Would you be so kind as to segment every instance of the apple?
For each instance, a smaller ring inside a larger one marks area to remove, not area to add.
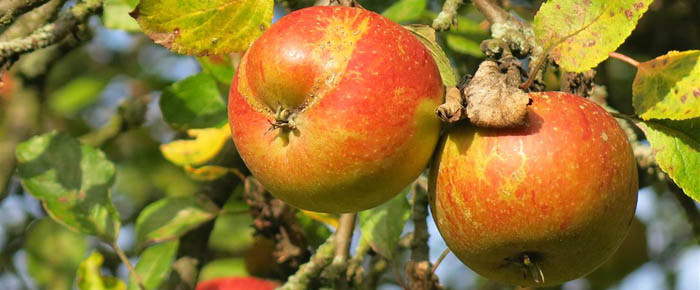
[[[378,14],[361,8],[337,7],[312,7],[292,12],[275,23],[252,44],[241,61],[231,86],[228,109],[230,127],[237,150],[251,172],[264,187],[278,198],[301,209],[331,213],[354,212],[370,208],[390,199],[418,177],[429,161],[438,139],[440,124],[433,112],[443,99],[443,87],[438,69],[430,53],[418,39],[401,26]]]
[[[521,128],[501,130],[476,128],[462,123],[447,129],[447,134],[439,146],[434,166],[431,168],[430,201],[433,217],[441,234],[451,251],[466,265],[479,274],[489,279],[520,286],[542,286],[555,285],[584,276],[600,265],[618,249],[633,221],[637,198],[638,182],[636,163],[627,137],[614,118],[598,105],[584,98],[561,92],[530,93],[532,104],[528,109],[527,125]]]
[[[279,285],[275,283],[251,277],[225,277],[223,278],[218,278],[205,281],[197,284],[196,290],[272,290]]]

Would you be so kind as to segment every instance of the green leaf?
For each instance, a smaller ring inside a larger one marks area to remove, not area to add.
[[[104,26],[110,29],[119,29],[131,32],[137,32],[141,30],[137,22],[129,14],[136,6],[138,4],[138,0],[105,0],[102,14]]]
[[[427,48],[433,57],[439,69],[443,84],[448,87],[457,85],[457,77],[455,72],[451,65],[450,61],[445,53],[436,41],[435,34],[435,30],[426,25],[408,25],[404,27],[413,33]]]
[[[139,261],[135,267],[135,270],[139,275],[144,285],[147,290],[156,289],[161,289],[160,285],[168,276],[171,270],[171,266],[176,256],[179,244],[179,240],[172,240],[149,247],[141,254]],[[128,290],[140,290],[138,283],[136,283],[135,279],[130,279]]]
[[[273,14],[273,0],[240,0],[236,1],[224,0],[199,1],[161,0],[141,0],[134,13],[137,20],[142,29],[151,39],[177,53],[195,55],[221,54],[244,51],[266,29],[270,26]]]
[[[637,66],[638,71],[633,84],[633,104],[638,115],[644,119],[668,119],[679,120],[700,117],[700,49],[682,52],[672,51],[665,55],[646,62],[641,63]]]
[[[236,258],[232,258],[218,259],[211,262],[205,265],[200,272],[198,279],[200,282],[209,280],[217,278],[230,277],[236,276],[239,277],[244,277],[248,276],[248,271],[246,270],[246,266],[245,262],[243,258],[238,257]]]
[[[80,264],[77,274],[78,289],[83,290],[126,290],[126,286],[124,282],[114,277],[104,276],[101,273],[101,266],[104,259],[100,253],[95,251],[86,259]]]
[[[389,259],[392,259],[395,250],[406,222],[410,215],[410,206],[406,198],[406,194],[410,187],[389,201],[379,206],[359,213],[362,233],[362,239],[365,239],[376,252]]]
[[[427,0],[401,0],[396,2],[381,14],[395,22],[400,23],[413,22],[421,18],[422,14],[426,7]]]
[[[26,259],[28,271],[42,289],[55,290],[71,290],[73,286],[73,282],[79,265],[87,252],[88,244],[85,236],[66,229],[65,227],[53,221],[49,218],[43,218],[33,223],[27,232],[24,243],[24,248],[27,253]]]
[[[204,73],[206,73],[214,77],[219,82],[230,86],[238,65],[242,56],[241,54],[237,54],[233,55],[214,55],[199,57],[197,59]]]
[[[226,123],[227,117],[226,105],[220,94],[217,84],[214,78],[207,74],[198,74],[174,83],[166,88],[163,92],[160,98],[159,104],[165,120],[171,127],[181,130],[196,128],[218,127]]]
[[[150,204],[141,212],[137,219],[135,228],[137,236],[137,240],[140,247],[153,242],[158,242],[176,238],[210,220],[216,216],[218,209],[214,203],[204,196],[188,196],[186,197],[165,198]]]
[[[551,0],[543,4],[535,16],[533,27],[536,40],[555,60],[565,71],[578,72],[584,72],[594,67],[607,58],[609,53],[615,51],[631,33],[636,25],[638,20],[647,9],[652,0],[619,0],[615,1],[603,0],[591,0],[587,1],[571,0]]]
[[[103,152],[88,146],[80,145],[78,141],[67,135],[53,132],[31,138],[17,147],[18,173],[26,190],[35,197],[41,200],[50,216],[55,220],[76,231],[97,236],[107,242],[114,242],[119,232],[120,225],[119,216],[111,200],[111,187],[114,181],[115,173],[114,164],[106,158]]]
[[[484,55],[480,48],[480,43],[459,34],[453,33],[448,33],[446,37],[446,41],[449,48],[459,53],[468,55],[479,58],[483,58]]]
[[[700,118],[677,121],[669,120],[660,120],[640,122],[639,126],[643,129],[655,155],[655,158],[660,168],[670,176],[687,195],[700,202],[700,157]]]
[[[208,247],[214,250],[231,254],[240,254],[252,246],[254,242],[254,238],[253,219],[248,213],[248,205],[239,197],[242,196],[243,186],[239,185],[234,193],[229,198],[222,208],[222,214],[217,217],[208,241]]]
[[[82,109],[96,101],[100,93],[107,84],[106,80],[94,77],[82,76],[73,79],[65,85],[52,93],[49,97],[49,107],[55,112],[64,116],[72,116]]]

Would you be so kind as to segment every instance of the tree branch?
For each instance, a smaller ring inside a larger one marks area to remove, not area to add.
[[[492,25],[498,23],[502,23],[507,21],[509,17],[507,12],[500,7],[491,0],[472,0],[473,5],[485,16],[488,22]]]
[[[44,4],[50,0],[7,0],[4,2],[0,2],[0,11],[5,11],[0,13],[0,27],[5,26],[13,22],[15,18],[36,8]]]
[[[438,30],[448,30],[456,21],[457,11],[459,7],[462,3],[462,0],[448,0],[444,3],[442,11],[438,15],[433,21],[432,25],[433,29]]]
[[[54,23],[48,24],[34,31],[28,36],[19,38],[4,42],[0,42],[0,66],[15,59],[22,54],[46,47],[63,39],[72,32],[76,30],[78,25],[84,23],[89,16],[99,11],[103,4],[101,0],[85,0],[78,3],[71,8],[64,12],[60,13],[58,18]]]
[[[326,267],[331,261],[333,259],[335,244],[333,235],[326,240],[318,249],[308,262],[300,266],[298,271],[294,275],[290,276],[285,284],[277,289],[284,290],[308,289],[308,286],[312,279],[320,273],[322,269]]]
[[[429,235],[426,220],[428,216],[428,210],[429,200],[428,202],[426,179],[420,178],[414,185],[413,208],[412,217],[414,225],[414,233],[411,245],[411,259],[406,265],[406,274],[408,281],[409,289],[423,289],[428,290],[437,289],[441,289],[437,278],[431,270],[432,268],[429,258],[429,248],[428,243]]]
[[[426,188],[422,182],[424,180],[418,180],[414,186],[413,206],[412,213],[412,218],[414,225],[414,232],[413,239],[411,242],[411,261],[427,261],[429,258],[429,248],[428,243],[429,235],[426,220],[428,216],[428,200]]]

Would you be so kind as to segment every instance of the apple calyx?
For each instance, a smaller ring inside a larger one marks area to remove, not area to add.
[[[288,131],[296,129],[295,118],[297,114],[296,110],[292,110],[284,108],[283,104],[278,104],[276,111],[275,109],[274,121],[269,121],[271,126],[268,131],[271,131],[276,129],[280,129],[283,131]]]

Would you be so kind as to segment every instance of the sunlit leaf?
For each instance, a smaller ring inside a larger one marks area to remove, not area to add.
[[[457,85],[457,77],[455,72],[451,65],[450,61],[445,53],[436,41],[435,34],[435,30],[426,25],[408,25],[404,27],[413,33],[427,48],[433,57],[437,65],[444,85],[449,87]]]
[[[667,120],[657,120],[640,123],[640,127],[643,129],[655,155],[655,158],[660,168],[670,176],[687,195],[700,202],[700,162],[700,118],[677,121]]]
[[[207,74],[197,74],[180,81],[174,83],[166,88],[163,92],[160,98],[159,104],[165,121],[172,127],[179,130],[198,128],[218,127],[226,123],[227,118],[226,105],[220,94],[216,81],[213,77]]]
[[[410,215],[410,206],[406,198],[407,189],[403,192],[392,199],[381,205],[371,209],[359,212],[362,234],[362,239],[366,240],[374,250],[383,256],[391,259],[397,247],[398,242],[404,226]]]
[[[638,115],[644,119],[668,119],[679,120],[700,117],[700,49],[682,52],[672,51],[667,54],[639,64],[638,71],[633,84],[633,104]]]
[[[419,19],[422,15],[425,9],[427,4],[427,0],[401,0],[396,2],[381,14],[395,22],[400,23],[413,22]]]
[[[110,191],[115,175],[115,168],[113,163],[106,158],[103,152],[88,146],[80,145],[78,141],[67,135],[53,132],[34,137],[17,147],[18,172],[24,186],[29,193],[41,200],[50,216],[55,220],[76,231],[97,236],[109,243],[115,241],[119,231],[120,225],[119,216],[111,200]]]
[[[73,282],[79,265],[85,256],[88,246],[86,236],[69,230],[49,218],[44,218],[33,223],[27,232],[24,241],[24,248],[27,253],[26,259],[28,272],[43,289],[52,290],[71,290],[73,286]]]
[[[114,277],[104,276],[101,273],[101,266],[104,260],[102,256],[99,252],[95,251],[86,259],[80,264],[77,274],[77,279],[78,289],[83,290],[126,290],[126,286],[124,282]]]
[[[633,31],[639,19],[647,9],[652,0],[619,0],[615,1],[603,0],[590,0],[586,1],[574,0],[551,0],[542,4],[534,19],[533,26],[536,40],[555,60],[565,71],[578,72],[586,71],[594,67],[607,58],[609,53],[615,51]]]
[[[141,30],[137,22],[128,14],[135,8],[138,3],[138,0],[105,0],[102,15],[104,25],[106,28],[123,30],[131,32],[137,32]]]
[[[213,159],[222,149],[225,143],[231,139],[230,130],[228,124],[220,128],[200,129],[196,129],[188,130],[188,135],[196,138],[192,140],[177,140],[167,144],[161,145],[160,149],[166,159],[177,165],[184,166],[188,165],[197,166]]]
[[[339,219],[339,215],[335,214],[316,212],[304,210],[300,210],[301,213],[313,219],[328,225],[334,228],[338,228]]]
[[[149,243],[163,241],[176,238],[210,220],[216,216],[218,209],[214,203],[203,196],[186,196],[188,197],[165,198],[150,204],[144,208],[137,218],[135,229],[139,246],[143,246]]]
[[[207,165],[196,168],[186,164],[184,168],[188,175],[188,176],[195,180],[202,181],[210,181],[215,180],[221,178],[230,174],[235,174],[239,172],[237,169],[214,165]]]
[[[265,29],[270,26],[273,14],[273,0],[245,0],[233,1],[225,0],[203,1],[152,0],[142,0],[132,14],[136,18],[142,29],[151,39],[177,53],[193,55],[221,54],[244,51]]]
[[[197,59],[204,73],[206,73],[214,77],[219,82],[228,85],[230,85],[242,55],[241,53],[233,53],[229,55],[214,55],[199,57]]]
[[[163,289],[160,287],[171,271],[171,266],[176,256],[179,244],[179,240],[173,240],[148,247],[140,256],[139,261],[135,266],[135,270],[139,275],[144,285],[147,290],[156,289]],[[129,283],[128,290],[141,290],[136,280],[132,278]]]

